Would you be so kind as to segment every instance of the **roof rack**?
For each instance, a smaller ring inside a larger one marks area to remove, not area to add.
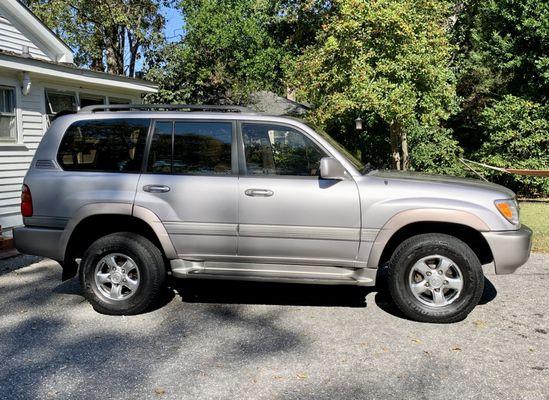
[[[248,113],[254,113],[254,111],[248,108],[239,106],[208,105],[170,104],[117,104],[115,105],[92,105],[81,108],[79,112],[84,113],[91,113],[101,111],[114,111],[121,110],[125,111],[132,110],[166,110],[189,111],[231,112]]]

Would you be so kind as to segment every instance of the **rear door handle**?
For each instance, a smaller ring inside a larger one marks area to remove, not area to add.
[[[161,185],[145,185],[143,188],[144,191],[154,193],[165,193],[170,191],[170,187],[169,186]]]
[[[244,192],[247,196],[256,197],[270,197],[274,195],[274,193],[272,190],[264,189],[248,189]]]

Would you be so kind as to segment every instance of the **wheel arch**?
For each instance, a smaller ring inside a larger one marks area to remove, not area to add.
[[[489,227],[478,217],[470,213],[463,211],[440,209],[432,210],[411,210],[400,213],[387,222],[379,232],[372,247],[367,264],[369,268],[377,268],[387,262],[400,243],[413,236],[425,233],[441,233],[451,235],[465,242],[477,256],[482,264],[487,264],[494,260],[492,252],[488,243],[481,232],[490,231]]]
[[[134,207],[130,204],[91,204],[81,208],[69,222],[61,238],[61,250],[64,263],[64,280],[76,275],[76,264],[73,259],[80,258],[87,247],[98,238],[114,232],[131,232],[139,234],[147,238],[159,248],[165,258],[169,260],[178,257],[175,249],[162,223],[154,213],[142,207]]]

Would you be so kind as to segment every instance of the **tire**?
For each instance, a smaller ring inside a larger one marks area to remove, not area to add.
[[[478,303],[483,293],[484,285],[484,278],[480,261],[476,255],[466,243],[452,236],[444,234],[422,234],[410,238],[401,243],[394,252],[389,262],[388,281],[389,290],[392,298],[400,310],[409,318],[415,321],[437,323],[449,323],[464,320]]]
[[[164,260],[160,251],[154,244],[147,239],[137,234],[129,232],[122,232],[108,235],[100,238],[91,244],[83,256],[79,270],[79,276],[82,288],[87,299],[96,311],[104,314],[115,315],[131,315],[141,313],[151,308],[159,298],[166,279],[166,272]]]

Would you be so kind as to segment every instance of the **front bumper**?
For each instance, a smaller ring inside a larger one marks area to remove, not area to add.
[[[61,236],[63,233],[63,229],[51,229],[25,226],[23,227],[15,228],[13,232],[15,246],[18,251],[24,254],[27,254],[41,256],[53,259],[60,262],[63,258],[62,252],[60,248]]]
[[[496,274],[510,274],[514,272],[527,261],[530,255],[532,234],[531,229],[523,225],[520,229],[512,231],[495,231],[482,233],[490,248],[494,259],[495,269]]]

